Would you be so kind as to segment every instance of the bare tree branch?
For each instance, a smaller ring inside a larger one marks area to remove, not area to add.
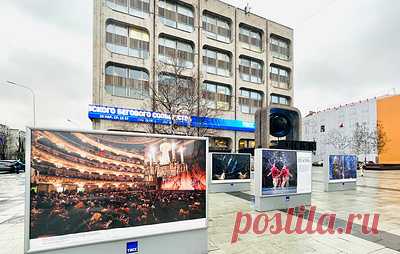
[[[12,138],[11,137],[11,133],[9,129],[6,125],[0,125],[0,160],[4,160],[9,158],[6,157],[8,157],[10,152],[10,148],[11,144],[10,143]]]
[[[150,85],[152,99],[152,105],[144,105],[145,108],[153,108],[153,111],[165,113],[171,116],[171,124],[167,125],[159,125],[147,126],[147,132],[153,133],[159,133],[175,135],[200,136],[206,136],[211,135],[215,131],[207,128],[197,128],[190,125],[191,116],[198,116],[200,119],[204,117],[210,118],[217,117],[221,111],[214,108],[210,108],[199,83],[197,74],[187,69],[180,65],[178,59],[175,58],[170,60],[168,64],[164,63],[159,63],[156,67],[157,81],[152,85]],[[183,118],[188,122],[188,126],[182,126],[181,118]]]
[[[325,142],[325,144],[332,146],[338,151],[342,153],[345,153],[345,149],[349,147],[350,146],[352,141],[351,138],[343,134],[343,133],[336,129],[329,131]]]

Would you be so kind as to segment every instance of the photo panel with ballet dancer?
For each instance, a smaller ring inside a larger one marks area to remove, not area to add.
[[[262,150],[262,195],[275,195],[295,193],[297,192],[297,155],[296,151],[278,150]]]

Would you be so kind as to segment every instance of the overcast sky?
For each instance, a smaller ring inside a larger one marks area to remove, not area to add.
[[[394,92],[393,87],[400,91],[400,0],[279,0],[251,0],[245,1],[235,0],[226,0],[230,4],[244,8],[247,1],[252,8],[250,11],[295,29],[294,54],[295,68],[294,72],[295,104],[305,114],[309,111]],[[6,79],[23,84],[34,89],[37,99],[37,126],[46,127],[91,128],[90,122],[87,117],[87,108],[91,101],[92,75],[92,0],[2,0],[0,11],[0,22],[2,26],[0,45],[0,122],[19,129],[33,124],[31,96],[28,91],[3,84]]]

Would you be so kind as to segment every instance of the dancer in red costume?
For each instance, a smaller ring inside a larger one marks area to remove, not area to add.
[[[293,176],[290,172],[288,167],[285,165],[282,169],[280,174],[281,180],[281,187],[283,188],[287,186],[285,186],[289,181],[290,177],[294,177]]]
[[[280,180],[281,171],[275,166],[275,162],[271,167],[270,172],[267,176],[267,177],[271,175],[272,175],[273,185],[274,187],[273,188],[274,190],[279,186]]]

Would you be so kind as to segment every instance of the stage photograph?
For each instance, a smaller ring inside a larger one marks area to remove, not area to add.
[[[110,134],[37,130],[32,130],[31,137],[30,219],[29,226],[30,239],[42,238],[87,232],[192,220],[206,218],[206,140],[145,136],[117,135]]]
[[[329,180],[340,180],[344,179],[344,166],[345,168],[344,161],[344,156],[342,155],[330,155],[329,158]]]
[[[240,154],[218,153],[212,153],[212,181],[217,183],[241,181],[244,182],[250,182],[250,154]]]
[[[297,193],[297,156],[296,151],[274,150],[262,150],[262,195],[277,195],[293,193]]]

